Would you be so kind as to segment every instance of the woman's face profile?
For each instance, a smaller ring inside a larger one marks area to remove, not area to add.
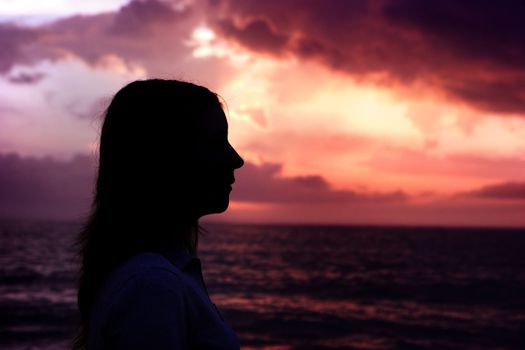
[[[228,126],[225,114],[219,106],[204,112],[199,121],[197,136],[193,148],[193,161],[191,165],[190,173],[192,177],[191,183],[194,187],[190,193],[196,193],[192,201],[198,217],[209,214],[223,212],[228,208],[229,202],[229,196],[232,189],[232,185],[235,180],[234,174],[234,170],[243,166],[244,162],[243,160],[228,141]]]

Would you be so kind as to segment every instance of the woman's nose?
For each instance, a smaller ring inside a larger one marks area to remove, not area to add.
[[[233,147],[232,145],[228,143],[230,149],[230,153],[232,162],[234,169],[236,169],[241,167],[244,165],[244,161],[242,158]]]

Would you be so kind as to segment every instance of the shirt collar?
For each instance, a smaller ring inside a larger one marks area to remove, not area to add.
[[[182,250],[178,250],[168,254],[167,258],[180,270],[190,276],[199,283],[208,295],[208,291],[203,277],[201,263],[200,259],[195,255]]]
[[[195,271],[195,269],[200,272],[201,268],[201,263],[199,258],[195,255],[187,252],[183,250],[177,250],[169,253],[166,257],[177,267],[182,271],[190,271],[188,272]]]

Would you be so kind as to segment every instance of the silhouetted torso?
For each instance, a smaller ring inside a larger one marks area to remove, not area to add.
[[[88,350],[114,349],[140,350],[149,349],[165,350],[189,349],[232,350],[240,348],[237,336],[220,314],[208,295],[202,276],[200,260],[191,254],[178,251],[169,256],[169,260],[159,254],[147,252],[136,255],[114,270],[106,281],[93,307],[90,325],[90,335],[88,341]]]

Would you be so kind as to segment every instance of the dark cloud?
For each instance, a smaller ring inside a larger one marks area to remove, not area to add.
[[[277,54],[281,53],[289,40],[286,36],[275,33],[266,21],[258,19],[254,19],[243,26],[238,27],[231,20],[223,20],[218,22],[221,32],[227,37],[233,38],[242,42],[250,49],[263,52],[268,51]]]
[[[503,80],[497,81],[483,81],[467,78],[462,80],[446,82],[445,87],[449,92],[463,100],[467,101],[471,104],[481,109],[502,113],[521,113],[525,112],[525,79],[520,79],[516,80],[512,79],[508,81]]]
[[[459,196],[463,196],[483,198],[489,199],[512,200],[525,200],[525,182],[505,182],[486,186],[476,190],[459,194]]]
[[[19,84],[32,84],[36,83],[40,81],[45,77],[45,73],[28,73],[22,72],[15,75],[8,76],[8,80],[12,83]]]
[[[430,39],[437,49],[451,50],[459,58],[468,58],[473,60],[482,59],[509,67],[514,67],[522,72],[525,58],[525,50],[522,45],[525,37],[525,28],[522,23],[525,12],[525,3],[521,1],[499,1],[496,5],[493,1],[487,0],[447,1],[431,0],[423,2],[415,0],[397,0],[388,2],[384,9],[384,15],[389,23],[416,30],[426,38]]]
[[[108,29],[108,33],[126,36],[149,33],[151,29],[166,24],[171,24],[176,21],[184,19],[185,15],[185,11],[175,11],[168,3],[155,0],[149,0],[147,1],[133,1],[121,8],[114,17],[111,24]]]
[[[0,217],[17,218],[74,219],[80,218],[87,214],[90,205],[94,174],[94,163],[92,157],[84,155],[79,155],[69,161],[57,161],[51,158],[44,158],[22,157],[16,154],[0,154]]]
[[[0,24],[0,73],[4,73],[10,70],[11,67],[16,63],[25,62],[28,58],[25,52],[25,49],[27,45],[33,42],[38,38],[38,34],[35,30],[24,28],[9,24]]]
[[[257,165],[250,163],[246,163],[243,167],[236,172],[237,181],[234,185],[233,198],[240,201],[275,203],[313,203],[334,202],[338,203],[351,202],[402,202],[408,198],[402,191],[398,191],[390,193],[362,193],[349,190],[338,190],[332,189],[328,182],[322,176],[316,175],[288,177],[281,175],[282,165],[274,163],[265,163],[261,165]]]
[[[377,82],[409,84],[416,81],[423,82],[431,89],[439,89],[455,99],[487,111],[525,114],[525,28],[522,24],[525,13],[525,3],[516,1],[462,1],[458,2],[431,0],[427,1],[410,0],[373,2],[340,0],[288,2],[245,0],[225,0],[211,2],[213,10],[209,12],[211,22],[220,33],[251,49],[277,55],[294,55],[304,58],[317,60],[335,69],[360,78],[373,79]],[[251,23],[258,23],[259,31],[250,32],[245,30]],[[267,40],[261,40],[261,33],[265,33]],[[282,38],[277,42],[267,38]]]

